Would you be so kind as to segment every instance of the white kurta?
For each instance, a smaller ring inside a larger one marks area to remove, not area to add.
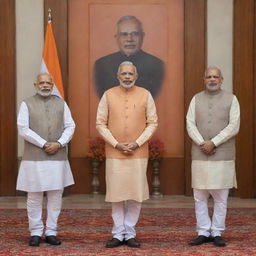
[[[146,175],[148,159],[144,158],[140,159],[106,159],[106,201],[113,202],[118,202],[128,200],[134,200],[140,202],[149,198],[149,193],[147,179]],[[100,101],[98,109],[96,122],[98,131],[105,140],[108,143],[114,147],[117,145],[118,141],[116,140],[107,126],[108,120],[108,108],[106,94],[104,94]],[[157,127],[157,117],[155,104],[151,95],[149,94],[146,111],[147,126],[140,136],[136,139],[136,143],[140,146],[144,144],[153,134]]]
[[[235,187],[237,187],[236,175],[235,170],[235,160],[227,161],[210,161],[192,160],[192,188],[201,189],[225,189]],[[238,133],[240,124],[240,110],[239,103],[235,95],[232,101],[230,110],[229,119],[229,124],[218,134],[213,138],[211,140],[217,148],[215,149],[218,150],[218,146],[227,141]],[[186,118],[187,122],[187,130],[190,137],[198,146],[205,140],[199,132],[196,125],[195,118],[195,97],[193,97],[190,104]]]
[[[16,189],[29,192],[39,192],[53,190],[60,190],[67,186],[74,184],[74,181],[71,170],[68,160],[59,161],[55,160],[51,161],[28,161],[22,160],[19,170]],[[19,134],[25,140],[41,148],[42,148],[47,141],[45,140],[32,130],[29,127],[29,112],[26,103],[22,101],[20,108],[17,121]],[[62,134],[58,141],[64,147],[71,139],[73,135],[75,127],[75,124],[73,120],[69,109],[66,103],[64,105],[64,129]]]

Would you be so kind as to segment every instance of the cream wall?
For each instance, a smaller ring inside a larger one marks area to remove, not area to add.
[[[34,90],[33,87],[33,83],[36,75],[40,70],[42,51],[44,34],[43,23],[43,0],[16,0],[16,51],[17,57],[16,62],[17,72],[16,76],[17,82],[17,111],[22,100],[27,97],[33,95]],[[18,141],[18,154],[19,158],[22,155],[23,143],[22,139],[19,136]]]
[[[216,66],[221,69],[223,74],[224,80],[222,87],[223,88],[229,91],[232,91],[233,75],[233,11],[233,0],[208,0],[207,5],[207,62],[208,66]]]

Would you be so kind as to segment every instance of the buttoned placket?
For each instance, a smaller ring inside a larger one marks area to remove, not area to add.
[[[208,124],[210,125],[212,122],[212,109],[213,103],[212,102],[212,98],[210,95],[208,106]]]
[[[51,133],[50,119],[50,112],[49,110],[50,108],[48,100],[45,100],[44,103],[45,111],[46,115],[46,119],[48,123],[47,128],[48,126],[48,140],[49,142],[52,132]]]
[[[124,132],[126,143],[128,140],[128,116],[129,104],[129,100],[128,93],[126,90],[125,94],[125,98],[124,111],[125,116],[124,123]]]
[[[207,120],[208,124],[208,134],[211,134],[212,126],[211,127],[212,123],[212,112],[213,104],[213,100],[212,96],[209,97],[208,108],[208,122]],[[212,138],[207,138],[207,140],[211,139]],[[207,157],[208,159],[208,156]]]

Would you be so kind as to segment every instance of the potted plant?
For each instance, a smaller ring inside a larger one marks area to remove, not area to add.
[[[152,195],[156,197],[162,196],[162,194],[160,191],[160,183],[159,174],[160,168],[159,170],[160,164],[160,162],[163,157],[164,149],[164,144],[160,139],[157,138],[149,140],[149,159],[152,163],[153,169],[153,174],[152,191]]]
[[[99,194],[99,186],[100,188],[99,179],[99,167],[102,162],[105,158],[105,142],[102,138],[98,137],[94,138],[89,139],[89,150],[87,154],[87,157],[90,159],[92,171],[92,184],[91,182],[92,188],[92,193],[95,194]]]

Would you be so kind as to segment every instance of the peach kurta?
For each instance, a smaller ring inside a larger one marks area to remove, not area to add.
[[[117,202],[131,199],[140,202],[149,198],[148,185],[146,175],[148,156],[148,146],[147,142],[157,128],[157,116],[154,101],[150,93],[143,88],[135,86],[129,89],[118,86],[105,92],[100,101],[97,113],[96,127],[101,135],[106,140],[106,184],[107,190],[106,197],[106,201],[113,202]],[[135,140],[140,147],[131,155],[124,155],[115,148],[118,142],[131,142]]]

